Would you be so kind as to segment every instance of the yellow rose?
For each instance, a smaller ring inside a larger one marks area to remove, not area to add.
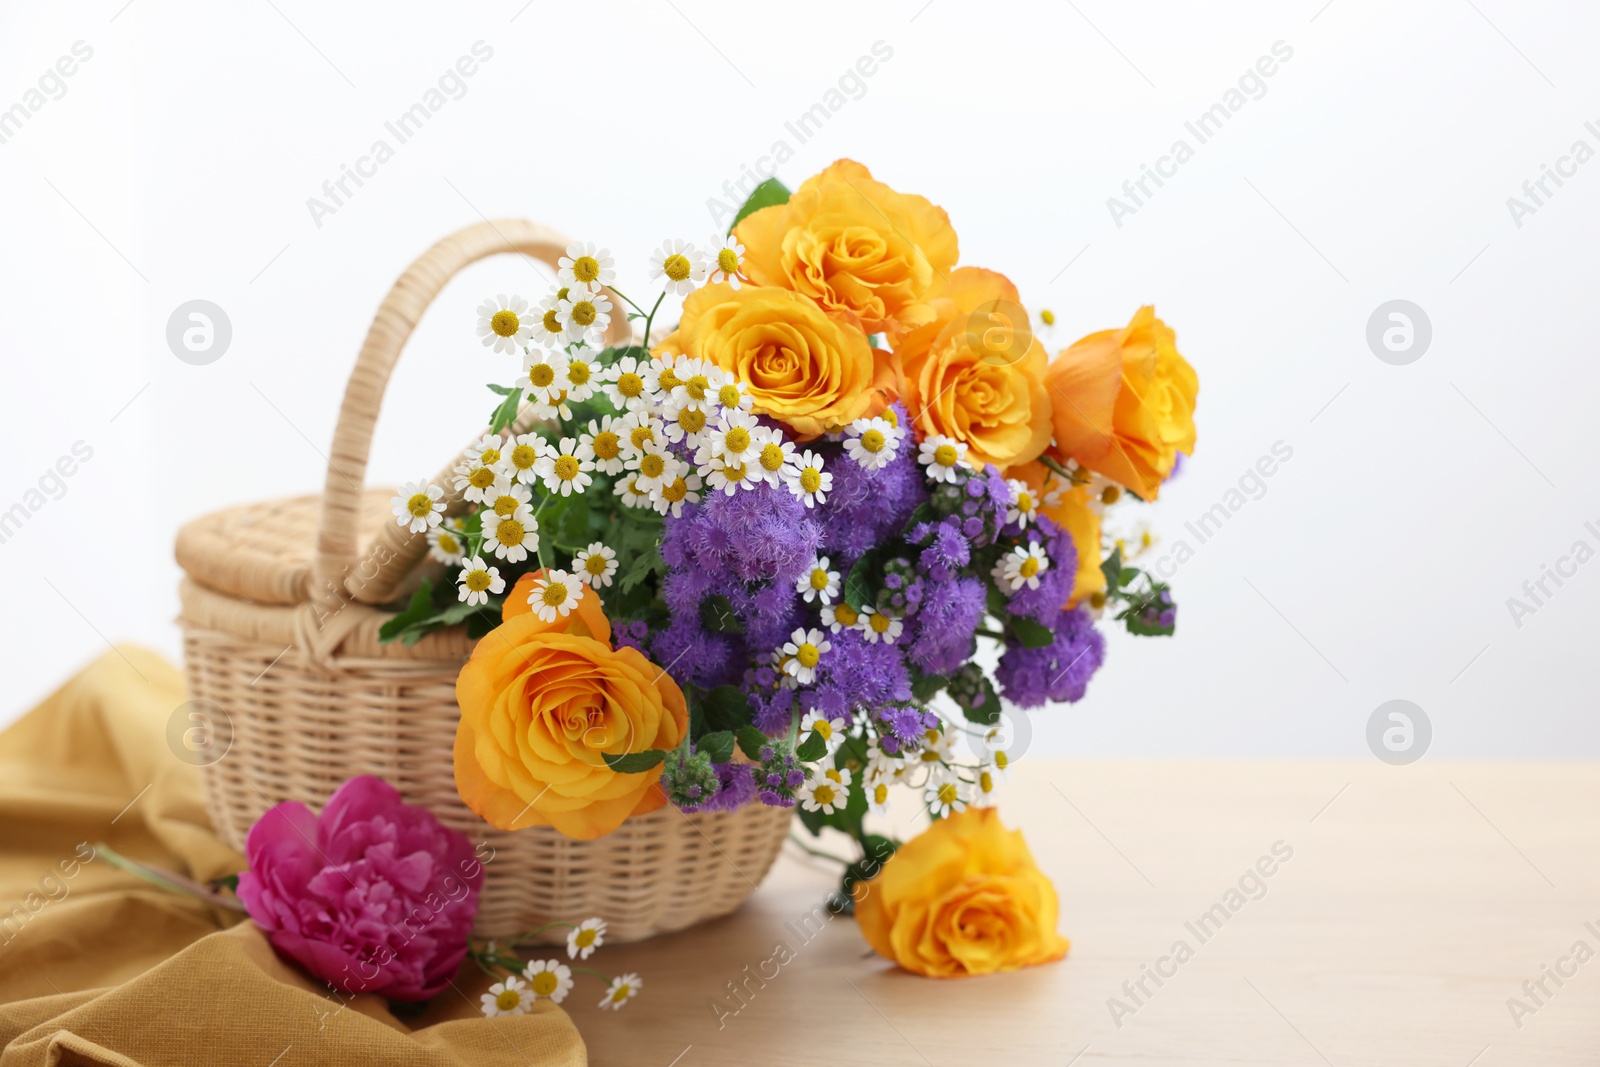
[[[945,212],[921,196],[902,194],[873,179],[866,167],[851,160],[839,160],[801,185],[787,203],[758,210],[739,222],[733,233],[745,247],[744,271],[756,284],[778,286],[800,292],[828,310],[848,312],[859,318],[868,333],[886,332],[892,338],[933,318],[929,302],[943,287],[958,258],[958,241]]]
[[[726,283],[704,286],[686,298],[678,329],[653,350],[657,356],[685,354],[712,362],[747,383],[756,413],[769,415],[789,425],[802,438],[812,438],[884,409],[892,390],[887,360],[880,371],[861,325],[851,316],[827,314],[815,303],[787,289],[749,285],[736,290]]]
[[[873,880],[856,885],[856,920],[871,948],[909,971],[937,978],[994,973],[1054,961],[1064,957],[1071,943],[1057,933],[1058,899],[1051,882],[1039,871],[1019,831],[1006,831],[993,808],[972,808],[937,821],[893,855]]]
[[[1199,383],[1194,369],[1177,350],[1173,331],[1148,306],[1139,308],[1126,328],[1092,333],[1061,353],[1050,365],[1046,379],[1052,395],[1056,454],[1063,459],[1072,458],[1150,501],[1156,498],[1160,485],[1171,472],[1178,452],[1192,454],[1197,436],[1193,416]]]
[[[947,291],[933,302],[935,318],[905,336],[897,351],[904,372],[903,397],[914,424],[924,434],[942,434],[967,444],[969,458],[978,463],[992,463],[1002,469],[1034,460],[1048,446],[1051,436],[1051,400],[1044,381],[1048,358],[1039,342],[1027,334],[1026,348],[1014,328],[1006,319],[1021,312],[1016,287],[1001,274],[968,266],[952,273]],[[993,301],[1005,302],[992,315],[979,309]]]
[[[479,641],[455,685],[461,716],[454,746],[455,779],[462,801],[491,825],[507,831],[544,824],[574,839],[591,840],[613,831],[629,816],[656,810],[666,802],[658,783],[661,766],[644,773],[620,774],[606,765],[602,755],[676,748],[689,728],[684,695],[670,677],[633,648],[611,648],[609,624],[594,592],[586,587],[573,613],[546,624],[526,607],[526,590],[535,575],[525,575],[506,600],[505,621]]]
[[[1068,532],[1078,555],[1073,588],[1065,607],[1073,607],[1086,599],[1091,600],[1104,594],[1107,584],[1105,574],[1101,569],[1102,549],[1101,515],[1090,506],[1089,490],[1085,485],[1067,486],[1059,476],[1054,477],[1054,485],[1060,489],[1053,504],[1043,492],[1051,473],[1040,463],[1036,462],[1007,473],[1025,482],[1041,501],[1040,513]]]

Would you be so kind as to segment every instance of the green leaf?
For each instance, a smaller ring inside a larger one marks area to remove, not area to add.
[[[1035,649],[1047,646],[1055,639],[1051,629],[1029,618],[1012,616],[1005,621],[1009,630],[1025,648]]]
[[[859,612],[866,605],[876,606],[876,598],[881,582],[879,571],[879,551],[871,548],[861,556],[852,567],[845,580],[843,590],[845,602],[852,608]]]
[[[1107,583],[1106,595],[1108,599],[1114,596],[1119,590],[1122,568],[1121,547],[1114,549],[1110,556],[1103,561],[1101,568]]]
[[[732,758],[735,746],[735,737],[733,731],[723,730],[704,735],[697,743],[698,751],[706,753],[714,763],[725,763]]]
[[[400,634],[410,627],[433,613],[433,592],[431,580],[424,579],[413,593],[405,609],[394,615],[381,626],[379,633],[380,642],[390,642],[398,638]]]
[[[604,760],[611,769],[620,773],[639,773],[650,770],[663,762],[666,754],[662,749],[649,749],[644,751],[617,755],[603,753]]]
[[[760,730],[752,725],[739,727],[736,733],[737,745],[750,760],[760,761],[760,750],[770,742],[769,738]]]
[[[925,703],[930,700],[947,685],[949,680],[947,676],[938,674],[924,674],[919,672],[913,675],[912,684],[913,697],[919,702]]]
[[[491,418],[490,432],[495,433],[501,433],[515,421],[520,405],[522,390],[518,387],[506,395],[505,399],[494,412]]]
[[[992,725],[998,721],[1001,710],[1001,701],[991,679],[986,674],[979,672],[978,677],[985,696],[983,702],[975,707],[963,707],[963,715],[968,721],[985,726]]]
[[[768,207],[786,203],[790,197],[790,190],[775,178],[770,178],[758,184],[738,211],[729,227],[729,233],[746,217],[758,210]]]
[[[504,386],[493,383],[487,383],[487,387],[493,392],[503,397],[511,395],[515,391],[515,387]]]
[[[991,582],[986,587],[986,607],[989,614],[1000,619],[1004,619],[1008,615],[1009,601],[1005,594]]]
[[[752,712],[747,699],[740,688],[732,685],[723,685],[715,688],[706,693],[699,704],[707,729],[712,732],[728,730],[736,732],[752,723]]]
[[[701,600],[699,611],[702,626],[707,632],[740,634],[744,633],[744,626],[733,609],[730,601],[725,595],[715,594]]]
[[[568,498],[567,506],[561,511],[554,538],[555,545],[572,553],[581,550],[590,543],[590,509],[587,497],[580,495],[575,495]]]
[[[802,762],[813,762],[821,758],[827,751],[827,743],[820,734],[814,730],[795,748],[795,757]]]

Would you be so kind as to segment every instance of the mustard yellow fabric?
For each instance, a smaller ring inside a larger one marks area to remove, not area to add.
[[[364,1067],[514,1064],[520,1067],[582,1067],[585,1049],[566,1013],[543,1002],[529,1016],[483,1019],[476,1000],[489,981],[471,964],[418,1018],[398,1019],[380,998],[363,996],[344,1002],[274,952],[261,934],[241,916],[152,886],[93,855],[94,843],[104,842],[125,856],[206,881],[241,869],[243,858],[214,838],[202,803],[198,771],[175,756],[166,741],[168,720],[185,699],[182,675],[156,654],[124,646],[99,659],[0,736],[0,1067],[244,1064],[272,1067],[338,1063]]]

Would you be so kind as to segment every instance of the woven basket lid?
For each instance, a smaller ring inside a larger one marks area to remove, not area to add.
[[[321,512],[321,497],[313,495],[233,507],[195,519],[179,530],[175,551],[178,563],[192,579],[217,592],[260,604],[293,605],[309,600],[310,575]],[[389,517],[392,489],[374,488],[363,493],[360,524],[363,554]]]

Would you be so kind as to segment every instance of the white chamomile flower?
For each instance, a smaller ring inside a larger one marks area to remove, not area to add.
[[[487,299],[478,307],[477,332],[484,346],[491,347],[496,353],[515,353],[519,347],[530,343],[532,336],[531,324],[536,320],[530,315],[528,301],[522,297],[500,294],[491,300]]]
[[[485,514],[484,519],[492,521],[493,517],[504,517],[522,515],[531,516],[531,493],[527,487],[508,478],[502,473],[495,485],[484,497],[485,510],[494,514]]]
[[[627,474],[617,480],[613,489],[614,495],[621,497],[625,506],[642,508],[653,506],[652,487],[639,484],[637,474]]]
[[[658,404],[665,404],[675,388],[680,385],[685,377],[690,376],[699,370],[699,362],[686,355],[662,354],[641,363],[640,373],[644,376],[648,392],[653,395]]]
[[[840,571],[830,569],[830,557],[823,556],[816,559],[808,569],[797,581],[796,590],[807,603],[819,600],[823,606],[829,605],[840,590]]]
[[[562,357],[565,362],[558,379],[562,389],[566,392],[568,401],[581,402],[588,399],[595,393],[602,368],[591,352],[580,350]]]
[[[802,627],[792,633],[791,640],[782,647],[782,651],[788,658],[783,665],[783,670],[801,684],[811,684],[815,679],[817,666],[822,655],[831,650],[831,643],[826,640],[821,630],[814,629],[808,630]]]
[[[570,932],[567,939],[568,958],[579,959],[588,959],[596,949],[602,946],[607,928],[606,921],[597,917],[585,920]]]
[[[523,357],[523,375],[514,384],[523,389],[528,399],[536,403],[553,406],[559,402],[564,391],[561,379],[563,368],[562,357],[557,353],[536,348],[531,350]]]
[[[659,489],[652,493],[651,501],[656,511],[664,515],[669,513],[674,517],[681,517],[684,504],[698,503],[700,496],[699,491],[704,483],[697,473],[685,469],[680,471],[675,479],[661,485]]]
[[[925,787],[924,799],[933,815],[942,817],[965,810],[969,802],[970,791],[968,785],[952,776],[941,780],[930,780]]]
[[[513,436],[501,449],[501,459],[497,469],[502,476],[526,485],[536,480],[534,470],[539,454],[539,439],[537,435],[528,433]]]
[[[517,977],[512,976],[491,985],[486,993],[481,995],[481,1008],[485,1017],[526,1014],[531,1008],[534,998],[530,995],[527,984]]]
[[[739,289],[743,279],[742,268],[745,249],[734,236],[729,235],[724,238],[713,236],[712,241],[713,251],[707,253],[704,261],[709,283],[716,283],[725,281],[735,290]]]
[[[635,480],[638,485],[653,493],[662,486],[674,480],[683,468],[681,462],[661,444],[647,441],[637,456],[629,458],[628,466],[637,472]]]
[[[562,1002],[575,985],[570,967],[556,959],[530,961],[525,968],[522,976],[527,980],[530,992],[534,998],[547,998],[557,1004]]]
[[[876,643],[880,640],[887,644],[894,644],[903,632],[903,621],[879,611],[871,605],[863,604],[859,628],[869,643]]]
[[[823,458],[808,449],[789,467],[785,468],[784,477],[790,491],[809,508],[826,501],[826,494],[832,490],[833,474],[823,471]]]
[[[997,803],[999,779],[993,772],[992,768],[986,765],[978,767],[975,780],[972,786],[972,803],[979,807],[991,807]]]
[[[667,440],[665,423],[656,416],[640,411],[634,411],[620,419],[616,425],[620,438],[621,454],[625,460],[636,460],[649,445],[663,446]]]
[[[1051,471],[1046,483],[1039,505],[1040,510],[1049,510],[1058,507],[1071,487],[1071,483]]]
[[[759,476],[774,487],[781,486],[796,463],[795,446],[777,429],[762,427],[760,431],[757,465]]]
[[[680,381],[662,401],[664,409],[674,412],[685,406],[692,406],[710,416],[718,413],[721,409],[717,401],[717,388],[713,383],[713,372],[719,369],[705,361],[680,357],[674,372]]]
[[[821,614],[823,623],[833,633],[838,633],[843,630],[855,628],[859,622],[860,614],[848,604],[842,601],[833,605],[824,607]]]
[[[560,304],[569,291],[567,287],[561,287],[554,290],[542,300],[532,312],[531,328],[533,335],[531,343],[536,346],[557,349],[565,348],[566,343],[565,330],[559,319]]]
[[[444,524],[428,530],[429,557],[446,565],[455,565],[462,560],[465,549],[464,540],[460,532]]]
[[[875,783],[881,780],[890,784],[902,782],[912,767],[901,755],[889,755],[874,743],[869,751],[866,781]]]
[[[903,433],[887,420],[881,417],[854,420],[846,430],[845,449],[850,458],[866,469],[879,469],[891,461],[897,453]]]
[[[642,980],[638,974],[629,972],[612,980],[599,1006],[606,1009],[619,1010],[637,995],[642,985]]]
[[[995,727],[988,732],[985,740],[986,746],[989,750],[989,760],[995,779],[1001,781],[1006,780],[1009,776],[1009,754],[1003,746],[1000,727]]]
[[[581,581],[593,588],[609,587],[619,566],[615,551],[601,542],[593,542],[585,549],[575,555],[573,561],[574,571]]]
[[[510,563],[516,563],[525,559],[538,548],[538,522],[528,510],[521,513],[503,517],[485,516],[483,549]]]
[[[602,369],[600,376],[603,391],[618,411],[635,412],[650,407],[653,401],[641,361],[632,356],[624,356]]]
[[[561,280],[569,285],[579,285],[592,288],[609,284],[615,280],[615,262],[608,249],[598,248],[594,243],[574,242],[568,246],[566,255],[558,260],[558,273]]]
[[[928,768],[933,775],[942,779],[951,775],[948,765],[953,758],[953,739],[942,730],[936,727],[925,731],[922,737],[922,744],[913,757],[917,763]]]
[[[732,462],[718,457],[700,468],[700,472],[705,478],[709,491],[714,492],[720,491],[729,496],[735,495],[741,489],[756,489],[764,480],[759,473],[759,468],[747,463]]]
[[[397,525],[405,527],[412,533],[421,533],[440,525],[446,505],[442,500],[443,490],[437,486],[418,481],[403,484],[390,501]]]
[[[965,462],[967,451],[966,444],[936,433],[925,438],[920,445],[918,462],[927,468],[927,476],[937,482],[955,482],[956,472]]]
[[[706,372],[710,388],[710,392],[714,402],[712,413],[716,414],[734,411],[748,411],[753,407],[754,399],[745,383],[739,380],[731,373],[715,366],[709,366]]]
[[[579,434],[577,455],[580,459],[592,461],[596,469],[609,475],[616,475],[624,469],[621,419],[611,415],[605,415],[600,420],[589,420],[587,431]]]
[[[873,779],[869,778],[865,786],[868,800],[868,809],[870,814],[881,817],[887,815],[889,811],[889,801],[892,782],[884,778]]]
[[[705,412],[699,408],[691,406],[684,406],[673,411],[665,424],[665,434],[668,441],[675,443],[682,443],[692,450],[698,449],[705,439],[708,419]]]
[[[836,769],[831,767],[803,783],[796,795],[805,811],[821,811],[829,816],[837,810],[842,811],[848,803],[850,793],[851,773],[848,769]]]
[[[556,317],[563,327],[568,340],[574,342],[584,342],[596,348],[602,347],[604,333],[609,326],[612,304],[601,292],[578,286],[569,289],[567,298],[561,300]]]
[[[758,432],[761,428],[753,415],[741,411],[725,413],[718,422],[704,432],[704,439],[696,455],[696,461],[704,466],[714,458],[720,458],[728,462],[748,463],[759,456],[760,436]]]
[[[997,583],[1014,593],[1025,585],[1030,589],[1037,589],[1040,583],[1040,575],[1049,569],[1050,561],[1042,545],[1036,542],[1026,547],[1017,546],[995,565],[993,576]]]
[[[579,458],[577,441],[573,438],[562,438],[558,444],[543,442],[542,454],[535,468],[536,473],[543,481],[545,489],[550,493],[568,496],[575,492],[582,493],[593,480],[590,473],[594,468],[593,462]]]
[[[551,569],[531,584],[527,598],[527,602],[541,621],[552,622],[571,613],[584,595],[584,584],[577,576],[561,570]]]
[[[786,655],[781,648],[773,651],[771,658],[771,665],[777,676],[776,687],[785,690],[794,690],[798,685],[797,680],[787,672],[787,665],[792,657]]]
[[[665,279],[665,291],[684,297],[693,291],[697,283],[705,279],[707,271],[696,248],[680,239],[668,239],[650,258],[650,280]]]
[[[1006,524],[1026,527],[1038,517],[1039,501],[1028,484],[1020,480],[1010,479],[1007,484],[1011,491],[1011,502],[1007,511]]]
[[[488,566],[482,558],[476,556],[464,563],[457,580],[460,587],[458,600],[473,606],[485,604],[489,595],[503,593],[506,581],[500,576],[498,568]]]
[[[487,502],[488,496],[499,477],[499,469],[503,461],[503,441],[498,435],[490,434],[483,437],[464,451],[462,461],[455,469],[454,488],[469,502]]]
[[[812,732],[817,733],[823,740],[827,747],[828,754],[834,754],[847,738],[847,724],[843,717],[830,718],[818,711],[812,709],[803,717],[799,726],[799,736],[803,737]]]

